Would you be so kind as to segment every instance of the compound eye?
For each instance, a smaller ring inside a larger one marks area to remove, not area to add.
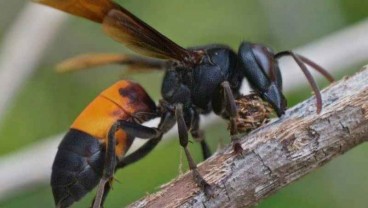
[[[272,57],[276,56],[275,55],[275,53],[273,49],[264,45],[256,43],[252,43],[251,46],[252,44],[252,49],[255,50],[261,51],[262,52],[266,54],[268,54]]]
[[[267,74],[269,74],[271,65],[272,65],[273,59],[272,53],[269,52],[268,48],[267,48],[262,45],[258,44],[254,44],[252,47],[253,54],[259,67]]]
[[[266,56],[271,58],[269,59],[273,59],[274,55],[274,51],[270,48],[260,44],[253,44],[252,47],[252,49],[256,56]]]

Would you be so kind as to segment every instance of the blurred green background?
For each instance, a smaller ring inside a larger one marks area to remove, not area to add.
[[[280,0],[276,1],[214,0],[144,0],[138,1],[128,0],[118,1],[139,17],[179,44],[186,47],[214,43],[225,43],[236,49],[242,40],[265,43],[277,50],[292,49],[364,19],[367,15],[368,1],[364,0],[308,0],[300,1]],[[103,34],[100,26],[79,18],[70,18],[48,50],[40,67],[24,85],[11,107],[6,113],[3,124],[0,128],[0,155],[5,155],[47,137],[67,130],[69,126],[78,114],[99,92],[119,79],[123,78],[121,67],[111,66],[88,71],[61,75],[54,72],[54,65],[64,59],[84,52],[116,52],[121,53],[130,52]],[[366,145],[362,145],[305,177],[262,202],[259,206],[263,208],[288,207],[308,207],[362,208],[368,206],[368,169],[367,165],[368,150]],[[155,190],[161,185],[178,175],[181,151],[177,140],[173,140],[162,145],[146,158],[138,163],[118,172],[116,177],[121,183],[116,183],[106,202],[106,207],[122,207]],[[50,187],[45,183],[0,202],[0,207],[53,207],[53,201]],[[27,2],[22,0],[0,1],[0,39],[4,35],[19,12]],[[152,73],[131,75],[123,77],[140,82],[154,98],[158,101],[162,73]],[[224,121],[206,129],[206,136],[214,151],[221,142],[227,142],[228,134]],[[287,95],[290,106],[310,96],[309,88],[301,88]],[[198,144],[191,144],[190,148],[197,161],[201,160]],[[92,199],[92,193],[73,207],[87,207]],[[345,74],[335,74],[336,77],[354,73],[353,69],[346,69]]]

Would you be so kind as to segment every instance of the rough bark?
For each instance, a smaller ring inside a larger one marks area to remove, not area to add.
[[[213,187],[215,194],[214,198],[208,198],[194,183],[190,172],[182,175],[168,184],[164,185],[159,192],[150,195],[130,205],[131,207],[251,207],[255,205],[261,200],[269,196],[288,184],[298,179],[331,160],[367,140],[368,136],[368,70],[366,66],[362,72],[333,84],[323,91],[323,111],[318,115],[315,110],[315,101],[313,97],[287,111],[284,116],[244,137],[241,142],[245,152],[241,155],[234,155],[230,146],[226,148],[201,164],[198,168],[204,177]]]

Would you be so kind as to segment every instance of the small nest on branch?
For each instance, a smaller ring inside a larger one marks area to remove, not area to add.
[[[273,111],[271,106],[267,103],[262,100],[258,95],[254,94],[248,95],[243,95],[236,100],[237,109],[238,115],[236,122],[237,128],[240,133],[248,133],[253,130],[269,122],[271,115]]]

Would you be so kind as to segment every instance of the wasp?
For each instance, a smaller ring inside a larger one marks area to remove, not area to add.
[[[173,124],[177,123],[180,144],[183,148],[196,183],[210,196],[210,186],[200,174],[188,148],[189,133],[201,144],[204,158],[209,157],[211,153],[205,141],[203,132],[200,128],[200,115],[214,113],[228,120],[230,124],[230,133],[235,153],[239,153],[243,150],[239,142],[239,115],[236,102],[241,96],[240,88],[244,79],[248,80],[255,93],[271,106],[278,116],[283,116],[287,107],[287,101],[282,91],[282,77],[278,62],[281,57],[289,56],[294,59],[305,75],[316,97],[316,113],[322,112],[322,98],[318,87],[306,65],[316,70],[332,82],[333,78],[329,73],[317,64],[305,57],[290,51],[275,52],[270,48],[261,44],[246,42],[241,43],[237,52],[225,45],[217,44],[188,48],[183,48],[147,24],[120,5],[110,0],[38,0],[38,2],[101,24],[105,33],[117,41],[124,44],[131,49],[145,57],[103,54],[78,57],[63,64],[64,70],[71,69],[71,70],[113,63],[130,65],[133,69],[137,66],[145,66],[149,69],[160,69],[165,71],[161,89],[162,98],[158,106],[159,110],[160,124],[165,130]],[[137,127],[134,132],[138,133]]]
[[[107,186],[106,190],[108,190],[114,173],[116,169],[126,166],[142,157],[150,151],[150,148],[160,141],[163,133],[172,127],[169,123],[165,123],[166,127],[160,124],[158,128],[149,128],[140,124],[158,116],[158,110],[154,102],[140,85],[131,81],[125,80],[121,80],[103,91],[85,108],[75,120],[69,131],[65,136],[60,144],[52,167],[51,184],[54,197],[57,207],[67,207],[81,198],[99,184],[98,190],[103,190],[97,193],[96,202],[99,206],[107,192],[103,192],[105,184]],[[135,137],[151,140],[128,157],[124,157]]]

